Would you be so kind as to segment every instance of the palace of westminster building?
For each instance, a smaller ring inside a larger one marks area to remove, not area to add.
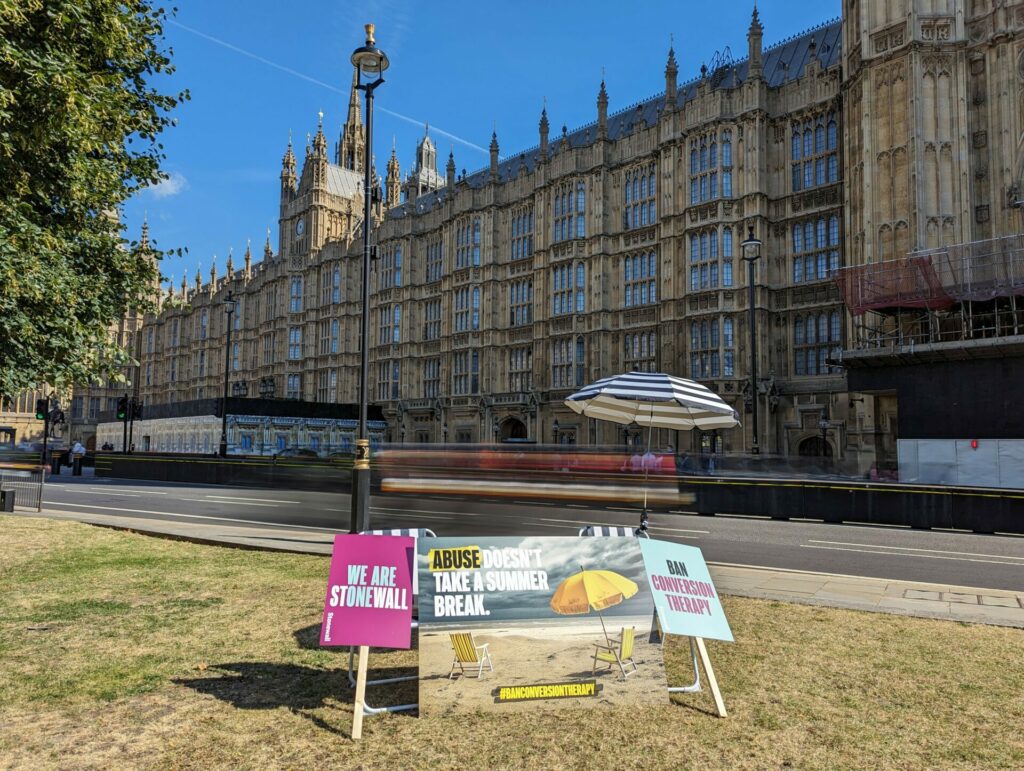
[[[393,150],[374,207],[369,400],[383,407],[391,442],[493,442],[510,438],[587,445],[632,442],[638,431],[578,417],[562,405],[566,395],[598,378],[634,369],[666,372],[702,381],[737,409],[743,426],[708,436],[678,437],[682,450],[748,451],[752,440],[751,399],[759,399],[761,451],[781,455],[835,455],[869,462],[895,453],[895,397],[851,392],[842,361],[862,340],[835,278],[841,268],[899,259],[912,252],[1019,234],[1024,162],[1024,0],[843,0],[843,18],[763,49],[763,28],[754,9],[745,60],[719,56],[694,79],[679,83],[674,51],[668,50],[663,93],[611,114],[603,81],[596,90],[595,121],[578,129],[550,128],[546,109],[539,114],[538,146],[503,156],[492,135],[489,167],[467,175],[449,154],[442,175],[429,133],[418,144],[414,169],[403,177]],[[358,399],[364,129],[357,91],[353,87],[347,117],[331,156],[321,122],[299,165],[290,143],[281,166],[278,250],[267,239],[261,261],[245,260],[162,294],[159,313],[133,323],[138,395],[147,406],[219,397],[223,389],[227,292],[237,300],[229,363],[231,384],[244,382],[250,396],[351,403]],[[751,233],[762,242],[753,267],[759,383],[751,394],[747,264],[741,244]],[[677,441],[667,433],[654,439],[659,447]]]

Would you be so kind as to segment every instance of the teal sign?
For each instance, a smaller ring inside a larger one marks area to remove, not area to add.
[[[663,633],[721,640],[730,642],[734,639],[717,593],[700,549],[695,547],[650,539],[638,539],[655,605]]]

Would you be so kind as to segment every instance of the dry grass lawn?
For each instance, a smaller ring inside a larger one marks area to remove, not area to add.
[[[3,516],[0,546],[0,767],[25,768],[565,768],[1016,768],[1024,765],[1024,631],[734,598],[725,600],[737,644],[708,643],[730,712],[728,720],[716,719],[709,693],[680,697],[678,703],[625,711],[545,712],[425,719],[406,714],[367,718],[361,743],[349,740],[352,695],[345,678],[346,655],[315,647],[328,564],[325,558],[253,552],[161,540],[70,523]],[[370,663],[376,676],[411,671],[415,652],[374,653]],[[416,701],[415,683],[370,690],[377,700]],[[687,647],[681,644],[665,650],[669,676],[685,677]]]

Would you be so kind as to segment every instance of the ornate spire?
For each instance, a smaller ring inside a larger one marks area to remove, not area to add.
[[[450,151],[449,158],[446,167],[446,180],[448,187],[454,186],[456,174],[456,167],[452,148]]]
[[[287,148],[282,160],[282,168],[280,177],[281,183],[282,194],[289,194],[294,192],[296,185],[297,178],[296,171],[296,159],[293,150],[291,131],[289,129],[289,136]]]
[[[268,226],[264,250],[264,261],[272,259],[273,255],[271,244],[271,230]]]
[[[323,132],[323,110],[318,111],[318,126],[316,134],[313,141],[314,155],[317,159],[327,160],[327,146],[326,139]]]
[[[150,247],[149,238],[148,213],[144,213],[144,219],[142,224],[139,245],[140,250],[144,251],[148,251]]]
[[[549,124],[546,112],[546,98],[539,123],[540,145],[540,154],[542,158],[546,158],[548,149],[548,142]]]
[[[184,299],[187,295],[187,280],[186,275],[183,274],[181,284],[181,297]]]
[[[760,22],[757,7],[755,2],[752,13],[751,22],[748,32],[748,78],[761,78],[763,65],[762,56],[762,45],[763,27]]]
[[[674,45],[670,38],[670,46],[665,71],[665,108],[666,112],[675,109],[678,90],[677,83],[678,68],[674,52]]]
[[[343,126],[337,147],[336,163],[344,168],[358,172],[363,172],[363,158],[365,150],[365,129],[361,118],[358,85],[358,71],[353,67],[353,77],[346,121]]]
[[[608,99],[604,78],[602,77],[599,93],[597,98],[598,118],[597,126],[598,130],[598,136],[601,138],[607,138],[607,121]]]
[[[230,249],[229,252],[226,263],[226,279],[230,282],[233,278],[233,267],[232,252]],[[248,246],[247,249],[248,252]]]
[[[498,177],[498,167],[499,147],[496,135],[496,129],[492,133],[492,137],[489,148],[490,154],[490,173],[492,180],[496,180]]]
[[[396,206],[400,203],[400,167],[397,155],[396,147],[394,137],[393,139],[392,153],[387,164],[386,171],[386,204],[388,208]]]
[[[217,282],[216,255],[214,255],[210,271],[210,282],[209,289],[212,294],[216,290]]]
[[[247,239],[247,247],[244,256],[244,276],[247,280],[251,275],[251,263],[252,259],[251,250],[251,245],[249,239]]]

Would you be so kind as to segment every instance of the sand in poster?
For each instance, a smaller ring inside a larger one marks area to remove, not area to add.
[[[666,702],[667,694],[661,646],[650,641],[654,605],[639,546],[634,539],[551,537],[423,539],[418,545],[420,628],[420,713],[426,716],[481,710],[501,711],[620,706]]]

